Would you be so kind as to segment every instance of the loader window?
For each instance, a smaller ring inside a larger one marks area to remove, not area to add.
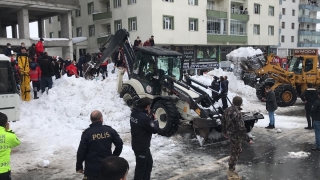
[[[8,67],[11,67],[12,66],[8,63],[10,62],[0,62],[0,94],[16,93],[14,88],[16,88],[15,84],[15,80],[13,78],[12,69]]]
[[[158,63],[157,65],[161,73],[162,72],[164,73],[159,76],[163,75],[167,75],[175,77],[178,80],[180,80],[181,64],[181,59],[176,57],[158,57]]]
[[[312,58],[308,58],[307,60],[306,58],[305,65],[305,72],[308,72],[312,70],[313,68],[313,59]]]
[[[290,70],[290,72],[294,72],[296,74],[302,74],[302,66],[303,58],[301,57],[297,58],[293,58],[290,62],[289,72]]]

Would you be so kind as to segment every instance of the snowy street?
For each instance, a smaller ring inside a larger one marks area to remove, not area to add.
[[[27,102],[22,102],[20,122],[11,123],[11,127],[21,140],[21,145],[13,150],[11,159],[12,171],[12,178],[18,180],[33,179],[37,180],[50,179],[81,179],[82,175],[76,173],[75,167],[76,159],[76,154],[82,131],[88,127],[90,123],[89,115],[94,110],[100,110],[104,117],[104,124],[109,125],[117,130],[124,142],[124,147],[121,155],[129,162],[130,167],[128,179],[132,179],[135,165],[135,157],[131,147],[131,140],[129,119],[130,111],[116,91],[116,74],[109,73],[109,77],[104,81],[87,81],[82,78],[69,78],[65,76],[54,82],[54,87],[49,91],[49,95],[43,94],[40,99]],[[268,125],[269,120],[266,114],[265,103],[258,101],[253,88],[246,86],[231,73],[215,70],[205,75],[193,78],[210,85],[213,76],[227,75],[230,82],[228,95],[231,99],[236,95],[242,96],[244,100],[243,107],[244,111],[255,112],[259,111],[265,115],[265,119],[259,121],[253,129],[254,145],[243,143],[243,154],[240,158],[237,169],[244,179],[315,179],[319,177],[320,157],[316,152],[308,153],[314,144],[314,131],[302,129],[306,126],[303,108],[303,103],[299,100],[293,107],[279,108],[276,112],[276,129],[280,128],[282,132],[278,133],[274,130],[267,130],[263,128]],[[229,149],[227,141],[204,146],[200,148],[189,126],[182,126],[176,135],[170,138],[154,135],[151,142],[151,150],[154,161],[154,165],[151,178],[156,180],[177,179],[184,180],[207,179],[226,179],[226,172]]]

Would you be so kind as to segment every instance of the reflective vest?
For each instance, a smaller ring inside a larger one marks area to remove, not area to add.
[[[6,131],[4,127],[0,126],[0,174],[5,173],[11,170],[10,164],[10,160],[11,148],[13,148],[19,145],[20,145],[20,141],[12,130]]]

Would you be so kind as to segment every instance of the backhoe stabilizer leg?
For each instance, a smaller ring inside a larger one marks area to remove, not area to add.
[[[125,69],[123,68],[124,69],[119,69],[118,72],[117,76],[118,74],[117,81],[117,92],[120,93],[122,89],[123,80],[124,72],[125,74]]]
[[[193,125],[194,131],[198,141],[199,141],[201,147],[202,145],[203,147],[203,145],[207,139],[210,132],[210,126],[208,122],[207,123],[207,119],[201,118],[195,118],[193,121]]]

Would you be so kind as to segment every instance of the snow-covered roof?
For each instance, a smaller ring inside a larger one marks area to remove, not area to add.
[[[87,37],[76,37],[72,38],[73,45],[74,44],[79,43],[87,40]]]
[[[10,58],[4,55],[5,54],[0,54],[0,61],[10,61]]]
[[[251,47],[241,47],[239,48],[235,50],[234,50],[225,56],[227,56],[227,58],[234,57],[250,57],[260,54],[264,53],[259,49],[255,49]]]
[[[70,39],[64,38],[43,38],[45,42],[46,41],[67,41]],[[30,39],[35,41],[39,41],[41,39],[39,38],[35,38],[31,37]]]

